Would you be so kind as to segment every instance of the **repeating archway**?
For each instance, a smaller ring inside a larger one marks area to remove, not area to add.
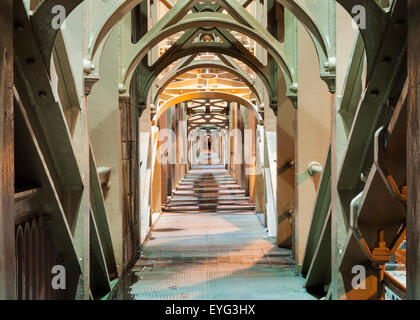
[[[171,107],[177,104],[184,102],[190,101],[196,99],[221,99],[230,102],[234,102],[239,104],[252,111],[256,118],[259,124],[262,124],[263,120],[261,116],[253,105],[247,100],[243,98],[233,94],[222,92],[191,92],[193,93],[188,93],[177,96],[167,101],[158,109],[156,114],[153,120],[155,124],[162,114]]]
[[[141,62],[142,70],[148,70],[148,74],[144,76],[141,86],[141,98],[145,100],[152,85],[161,73],[170,65],[178,60],[177,69],[180,65],[185,66],[189,63],[193,65],[195,56],[200,53],[217,53],[221,61],[217,62],[220,65],[234,66],[236,63],[232,58],[240,61],[254,71],[258,78],[262,81],[270,96],[275,95],[276,91],[274,84],[270,82],[270,76],[266,67],[253,55],[245,48],[237,44],[237,40],[228,31],[215,28],[208,30],[200,28],[196,28],[188,31],[169,49],[150,67],[147,63],[146,55]],[[208,32],[213,31],[219,33],[226,43],[214,42],[194,42],[193,40],[200,31]]]
[[[210,68],[227,71],[227,72],[231,73],[241,79],[250,89],[254,94],[258,102],[261,102],[261,99],[255,86],[251,83],[249,79],[248,79],[238,71],[233,68],[226,65],[222,63],[218,63],[215,61],[205,61],[207,62],[200,61],[195,62],[197,63],[192,63],[178,70],[173,74],[170,75],[170,77],[166,78],[163,83],[159,88],[154,99],[153,104],[157,106],[157,101],[161,92],[164,91],[167,86],[177,77],[191,70],[203,68]]]
[[[228,56],[236,59],[240,61],[252,69],[261,80],[269,93],[273,90],[276,90],[271,85],[269,80],[262,70],[262,65],[255,63],[259,60],[249,60],[246,56],[241,54],[234,50],[228,49],[221,46],[216,43],[209,42],[204,46],[198,43],[197,45],[187,49],[181,49],[174,52],[166,59],[164,64],[158,64],[153,66],[153,72],[146,82],[146,83],[142,89],[144,93],[148,93],[150,89],[152,84],[162,71],[169,65],[178,60],[192,55],[192,54],[196,55],[202,53],[214,53]],[[253,57],[252,55],[249,56]]]
[[[328,58],[328,50],[325,43],[325,40],[322,33],[317,26],[315,21],[308,15],[303,15],[304,19],[308,21],[306,21],[305,26],[310,30],[312,34],[317,40],[321,45],[321,51],[318,50],[318,52],[323,52]],[[378,51],[373,49],[378,46],[378,37],[374,37],[376,42],[368,43],[367,39],[370,39],[365,35],[369,33],[367,31],[363,32],[362,30],[362,34],[366,45],[366,49],[368,57],[368,69],[372,62],[374,57],[372,57],[369,53],[373,52],[374,54]],[[103,32],[99,34],[94,42],[94,46],[97,42],[99,44],[103,44],[105,40],[107,35],[112,32],[112,28],[116,25],[112,21],[108,19],[106,22],[106,28],[104,29],[100,28],[100,32],[103,30]],[[46,56],[48,58],[45,58],[48,62],[49,48],[49,44],[48,42],[52,35],[48,34],[45,38],[45,42],[47,45],[43,45],[41,46],[44,53],[44,57]],[[287,3],[291,4],[292,13],[296,3],[297,2],[290,0],[277,0],[282,3]],[[382,12],[375,9],[371,12],[377,12],[380,17],[380,21],[384,21],[384,17]],[[337,2],[347,5],[355,1],[346,1],[342,0]],[[375,1],[363,1],[370,5],[375,7]],[[131,81],[132,74],[128,75],[126,81]],[[96,47],[93,51],[92,55],[96,55],[95,54],[99,47]],[[220,22],[220,25],[224,25],[225,28],[228,23],[222,22],[224,23]],[[184,19],[180,23],[184,23],[188,19]],[[40,29],[44,28],[46,26],[41,25]],[[207,13],[202,16],[210,16]],[[34,23],[38,23],[37,22],[34,18]],[[44,39],[39,42],[43,43]],[[121,16],[125,16],[123,15],[121,10]],[[75,0],[74,3],[78,3]],[[124,5],[127,2],[123,2]],[[300,21],[302,18],[300,16]],[[191,26],[193,23],[191,21]],[[319,57],[320,60],[320,54]]]
[[[155,30],[149,31],[139,42],[136,46],[136,52],[128,61],[123,69],[122,84],[127,88],[137,67],[140,63],[142,59],[148,52],[153,47],[168,37],[182,31],[190,29],[210,27],[223,28],[240,32],[248,36],[262,45],[276,60],[281,67],[288,86],[292,85],[294,77],[294,70],[290,69],[279,47],[279,44],[274,42],[272,43],[254,30],[245,25],[239,23],[232,18],[224,14],[218,13],[194,13],[186,16],[179,22],[167,28],[159,34],[155,34]]]
[[[85,0],[66,0],[65,2],[58,0],[44,0],[36,9],[31,19],[37,28],[40,35],[42,34],[41,47],[45,61],[49,61],[52,51],[53,46],[58,30],[52,28],[50,22],[53,15],[51,9],[56,5],[62,5],[65,7],[67,16],[79,5]],[[124,0],[117,3],[103,19],[98,29],[93,32],[89,46],[89,56],[91,62],[97,51],[103,44],[109,34],[115,26],[133,8],[143,0]],[[309,30],[311,35],[321,47],[324,54],[326,53],[325,37],[322,34],[315,20],[305,8],[300,3],[293,0],[276,0],[280,3],[296,16],[297,19]],[[386,15],[374,0],[335,0],[351,15],[355,5],[361,4],[367,8],[368,21],[372,21],[378,27],[385,28]],[[367,54],[368,66],[368,74],[374,59],[374,55],[379,45],[378,40],[372,33],[372,28],[359,28],[363,37]]]

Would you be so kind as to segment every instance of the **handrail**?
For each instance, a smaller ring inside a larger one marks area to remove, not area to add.
[[[383,274],[384,276],[383,281],[384,285],[388,287],[391,290],[399,297],[404,300],[406,299],[406,286],[403,284],[397,279],[388,272],[384,271]]]

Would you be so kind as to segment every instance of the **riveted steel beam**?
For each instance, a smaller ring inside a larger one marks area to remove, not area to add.
[[[15,63],[16,77],[15,86],[21,94],[22,99],[26,99],[26,94],[28,100],[33,107],[27,110],[38,124],[35,128],[37,132],[44,137],[45,145],[44,152],[49,155],[46,159],[54,173],[53,177],[58,182],[70,193],[74,191],[80,192],[83,187],[80,173],[74,152],[70,133],[67,126],[66,121],[62,112],[62,108],[53,91],[49,77],[49,68],[45,65],[31,25],[29,22],[25,9],[22,3],[17,3],[15,7],[14,14],[15,24],[17,28],[14,34],[16,65]],[[74,213],[68,215],[71,226],[74,218]],[[63,189],[63,194],[66,193]]]
[[[95,232],[99,240],[100,249],[104,257],[107,273],[117,275],[117,270],[110,231],[105,207],[104,198],[101,187],[100,181],[98,176],[96,163],[91,147],[90,149],[90,190],[92,221],[93,219],[91,226],[95,228]]]
[[[284,13],[284,53],[291,66],[296,71],[298,67],[298,25],[297,20],[290,11],[286,9]],[[298,104],[297,100],[298,80],[298,76],[296,73],[295,77],[294,82],[291,87],[288,88],[288,92],[294,93],[288,95],[292,102],[294,107],[296,108]]]
[[[321,243],[323,235],[323,231],[327,218],[330,218],[329,214],[331,202],[331,150],[330,150],[325,164],[319,187],[318,189],[316,201],[312,216],[312,220],[307,243],[302,269],[303,276],[307,278],[307,283],[309,287],[321,287],[323,290],[325,275],[325,267],[329,270],[330,263],[330,259],[325,259],[331,251],[331,247],[327,247]],[[318,265],[314,267],[315,263],[315,259],[322,260],[322,268]],[[311,275],[308,273],[312,267]],[[322,255],[322,257],[317,257],[318,255]],[[315,279],[310,278],[315,276]]]
[[[38,41],[45,65],[49,66],[50,64],[52,52],[56,36],[60,29],[53,26],[52,22],[57,13],[54,8],[59,6],[64,8],[66,17],[80,4],[84,1],[82,0],[68,0],[64,1],[60,0],[44,0],[36,9],[33,15],[30,19],[37,41]]]
[[[317,293],[321,295],[326,292],[325,288],[331,283],[331,234],[331,209],[327,209],[327,214],[319,234],[319,240],[313,244],[314,248],[313,256],[307,272],[305,287],[309,292]]]
[[[280,3],[289,11],[305,26],[313,41],[318,54],[318,57],[320,65],[320,76],[327,84],[331,92],[335,92],[336,56],[335,13],[336,2],[333,0],[317,1],[313,2],[297,0],[276,0]]]
[[[381,158],[382,150],[391,155],[397,144],[401,145],[404,138],[397,138],[396,144],[391,142],[401,135],[390,134],[391,139],[386,148],[381,139],[383,132],[381,126],[392,126],[392,107],[399,108],[394,105],[395,97],[399,96],[402,102],[405,98],[404,89],[407,34],[406,23],[407,5],[406,1],[398,0],[393,2],[387,14],[373,1],[361,1],[366,4],[368,17],[367,22],[371,26],[361,33],[366,46],[369,72],[365,92],[354,116],[338,180],[338,193],[346,225],[350,227],[348,238],[340,264],[340,271],[344,282],[345,296],[349,299],[376,299],[382,297],[382,288],[377,286],[377,279],[381,277],[377,270],[370,275],[371,280],[366,281],[367,290],[354,290],[351,284],[353,275],[352,268],[356,265],[369,265],[377,260],[374,253],[378,238],[378,231],[382,232],[381,239],[392,252],[401,240],[404,229],[405,215],[404,205],[397,200],[383,164],[387,161]],[[356,91],[361,73],[361,66],[353,65],[355,78],[348,82],[350,88],[355,85]],[[350,118],[352,118],[354,106],[349,104],[351,96],[346,93],[347,98],[343,111],[350,110]],[[380,22],[376,27],[374,16],[369,18],[375,11],[378,19],[385,19],[385,25],[382,29]],[[392,161],[394,170],[399,162],[394,157]],[[372,43],[367,43],[367,37],[372,37]],[[351,0],[343,5],[355,4]],[[358,99],[354,96],[353,103],[358,103]],[[362,55],[359,51],[359,61]],[[402,177],[400,172],[397,176]]]
[[[92,295],[95,300],[101,298],[111,291],[110,282],[106,261],[104,254],[99,231],[91,209],[90,214],[90,228],[89,232],[90,244],[90,261],[91,267],[89,268],[90,276],[90,290]]]
[[[186,59],[174,68],[172,72],[177,72],[177,67],[185,65],[185,68],[194,63],[199,64],[200,62],[193,62],[193,57],[199,52],[217,52],[221,54],[221,61],[213,61],[221,66],[225,65],[229,70],[243,78],[250,88],[253,88],[251,81],[244,73],[240,71],[239,66],[230,57],[238,59],[247,65],[252,69],[265,85],[270,95],[276,91],[269,79],[269,73],[266,67],[254,56],[234,37],[227,30],[211,29],[212,32],[218,35],[222,42],[193,42],[196,37],[202,32],[209,32],[200,28],[196,30],[189,30],[173,44],[171,48],[164,53],[153,65],[149,67],[145,66],[145,59],[141,65],[142,69],[148,68],[148,78],[142,80],[142,86],[140,90],[141,97],[145,100],[152,84],[164,69],[178,59]],[[261,102],[261,100],[254,87],[253,91]],[[158,92],[163,92],[161,87]],[[190,56],[193,51],[195,55]],[[156,95],[155,101],[158,97]],[[231,65],[231,67],[225,64]]]
[[[258,42],[268,51],[271,57],[275,60],[282,71],[286,82],[287,92],[287,96],[293,99],[293,97],[297,96],[297,91],[293,90],[294,86],[297,82],[297,71],[284,54],[284,51],[281,44],[275,36],[268,30],[249,12],[238,2],[235,0],[225,0],[220,3],[232,16],[244,25],[249,25],[251,29],[255,30],[258,34],[263,36],[268,42],[272,44],[274,51],[268,46],[266,44],[255,39]]]
[[[70,134],[60,101],[52,87],[49,72],[50,61],[45,61],[42,50],[46,49],[34,34],[40,30],[35,30],[36,26],[30,23],[23,4],[19,2],[14,11],[15,27],[15,55],[17,60],[15,84],[16,88],[16,96],[20,95],[22,100],[21,109],[38,153],[40,161],[39,168],[43,168],[46,173],[37,173],[42,177],[46,187],[43,192],[42,211],[46,213],[47,223],[50,227],[56,249],[72,281],[77,281],[74,277],[79,276],[81,268],[75,245],[77,238],[74,234],[75,225],[78,218],[77,213],[81,198],[82,190],[89,187],[100,191],[99,181],[91,180],[88,186],[83,184]],[[102,219],[104,212],[98,212],[98,207],[103,206],[103,199],[94,192],[92,196],[95,213],[101,228],[98,232],[102,238],[104,247],[100,249],[106,252],[107,265],[111,273],[116,263],[111,261],[113,256],[111,238],[105,236],[109,232],[107,221]],[[67,298],[74,298],[75,292],[65,294]],[[96,173],[95,167],[90,173]],[[49,2],[50,6],[55,2]],[[84,257],[87,261],[90,257]],[[42,6],[36,10],[41,10]]]
[[[278,40],[278,27],[279,29],[277,13],[278,8],[277,4],[275,0],[267,0],[267,29],[274,38]],[[277,84],[279,80],[278,75],[278,67],[276,62],[272,56],[268,55],[267,59],[268,59],[267,63],[269,71],[270,83],[273,83]],[[278,90],[274,90],[270,96],[269,94],[269,101],[270,107],[274,112],[277,117],[278,113],[277,111],[278,105]],[[296,105],[296,103],[293,104]]]
[[[235,57],[253,69],[258,76],[262,77],[270,94],[274,89],[268,80],[268,73],[258,59],[254,56],[234,37],[227,30],[211,29],[211,32],[216,33],[222,40],[222,42],[192,42],[201,32],[208,32],[208,30],[204,30],[200,28],[198,29],[188,30],[184,35],[151,66],[148,66],[146,57],[143,58],[142,62],[137,68],[137,78],[139,82],[138,93],[139,101],[146,101],[148,95],[150,90],[151,86],[158,76],[167,66],[180,59],[182,59],[177,66],[187,65],[193,61],[192,57],[201,52],[216,52],[225,55],[221,60],[232,65],[232,61],[227,56]]]
[[[48,226],[58,255],[61,259],[60,263],[65,267],[68,273],[67,290],[60,293],[67,299],[74,299],[75,295],[75,289],[77,286],[77,280],[81,272],[80,266],[70,227],[68,221],[68,217],[64,211],[63,206],[62,199],[60,199],[60,193],[61,185],[52,179],[52,173],[51,168],[44,158],[45,153],[40,147],[44,145],[42,137],[37,133],[31,122],[34,122],[33,116],[29,115],[24,105],[28,105],[28,99],[24,96],[22,101],[15,87],[15,95],[17,106],[16,124],[20,130],[20,135],[25,137],[29,143],[25,155],[32,154],[31,158],[35,165],[37,178],[42,186],[40,197],[41,197],[41,202],[40,212],[44,213],[45,221]],[[76,202],[78,198],[73,198]]]
[[[276,0],[270,0],[267,4],[267,28],[271,35],[279,41],[279,36],[278,32],[280,28],[284,28],[284,33],[283,52],[292,70],[297,70],[297,20],[289,11],[284,9]],[[271,55],[268,55],[268,66],[270,78],[270,82],[273,83],[278,84],[279,78],[278,71],[279,71],[277,63]],[[298,104],[297,101],[298,79],[296,74],[292,84],[287,89],[287,95],[291,100],[294,107],[296,108]],[[276,89],[270,96],[270,107],[276,116],[278,113],[278,90]],[[283,9],[284,18],[283,25],[279,25],[279,15]]]
[[[385,104],[394,87],[403,87],[400,83],[400,73],[405,70],[406,27],[404,23],[406,15],[406,6],[405,1],[398,0],[394,2],[385,32],[382,36],[382,41],[378,56],[379,57],[376,61],[362,101],[358,108],[350,133],[349,140],[340,171],[338,185],[341,201],[345,214],[347,225],[349,221],[349,206],[350,202],[360,191],[363,184],[360,180],[360,174],[370,166],[369,154],[372,154],[373,142],[373,137],[381,122],[381,116],[384,110]]]
[[[367,290],[355,290],[351,287],[352,277],[352,266],[377,263],[378,234],[380,234],[380,243],[385,244],[389,256],[394,253],[405,235],[406,207],[403,190],[407,179],[404,156],[406,135],[406,109],[407,83],[403,86],[405,74],[406,38],[407,31],[405,22],[407,5],[406,1],[393,1],[382,38],[377,55],[363,99],[358,109],[351,129],[347,148],[340,173],[338,186],[340,199],[343,209],[346,222],[350,227],[349,240],[346,244],[340,268],[344,283],[345,292],[347,299],[375,299],[383,297],[383,288],[377,285],[376,280],[382,278],[377,269],[370,276],[373,280],[366,282]],[[398,94],[399,98],[396,105],[391,98]],[[360,179],[361,173],[364,177],[365,186]],[[391,105],[386,109],[386,103]]]
[[[357,110],[362,92],[362,78],[365,52],[363,40],[360,34],[359,35],[354,46],[351,63],[345,80],[345,87],[343,97],[342,97],[338,112],[343,120],[343,123],[347,136],[350,132],[355,114]]]
[[[387,12],[382,9],[375,0],[336,0],[353,18],[358,11],[354,9],[362,8],[366,14],[366,25],[359,28],[361,34],[363,38],[367,57],[367,81],[369,81],[375,68],[376,59],[382,43],[382,37],[377,35],[384,35],[391,11]]]
[[[277,0],[289,10],[303,23],[310,33],[313,39],[319,55],[321,70],[321,77],[326,80],[331,91],[334,91],[335,67],[335,30],[332,26],[335,12],[335,2],[331,0],[327,1],[320,1],[306,5],[302,4],[301,1],[283,0]],[[186,1],[179,1],[150,31],[162,30],[167,26],[177,21],[190,9],[194,12],[206,11],[219,12],[223,9],[227,9],[232,16],[245,25],[250,26],[262,33],[264,37],[271,36],[250,13],[246,11],[243,6],[247,3],[240,4],[235,1],[220,1],[210,4],[184,0]],[[100,28],[95,31],[89,46],[90,60],[92,60],[97,50],[103,41],[118,21],[127,13],[129,9],[135,6],[139,1],[121,1],[115,5],[108,15],[103,21]],[[283,71],[288,79],[287,72],[294,78],[289,89],[288,96],[295,97],[296,84],[293,63],[283,67]],[[138,63],[142,60],[139,56]],[[130,73],[127,78],[132,78]]]
[[[122,84],[126,87],[135,69],[142,59],[152,47],[169,36],[178,32],[187,30],[193,28],[202,27],[200,28],[210,27],[225,28],[241,32],[249,36],[260,43],[274,56],[277,62],[282,68],[286,81],[290,85],[292,82],[292,76],[294,71],[289,69],[282,53],[280,44],[271,35],[266,32],[261,32],[261,27],[256,30],[238,22],[231,17],[225,14],[209,12],[210,13],[195,13],[187,15],[178,22],[166,28],[156,25],[142,38],[136,46],[136,52],[126,63],[122,77]]]

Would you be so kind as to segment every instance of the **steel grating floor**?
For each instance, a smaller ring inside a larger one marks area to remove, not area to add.
[[[161,216],[140,258],[130,272],[120,283],[110,299],[162,300],[169,299],[203,299],[208,300],[253,299],[258,300],[281,299],[315,299],[303,289],[304,280],[295,273],[289,250],[279,248],[273,244],[273,239],[267,238],[267,233],[256,214],[251,213],[219,214],[204,213],[196,214],[169,213]]]
[[[163,300],[167,299],[226,300],[315,299],[303,289],[304,279],[296,275],[294,263],[290,256],[292,251],[278,248],[274,243],[275,239],[268,238],[266,229],[261,222],[263,218],[255,213],[255,204],[251,204],[243,192],[241,196],[237,196],[240,186],[221,166],[207,166],[194,168],[181,182],[152,231],[150,238],[142,252],[141,256],[132,269],[119,283],[111,295],[109,299]],[[184,190],[189,190],[190,196],[186,199]],[[212,190],[203,186],[213,185]],[[207,189],[205,194],[200,193],[202,189]],[[229,182],[228,188],[224,182]]]

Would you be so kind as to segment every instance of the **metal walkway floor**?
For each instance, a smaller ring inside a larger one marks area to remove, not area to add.
[[[169,204],[170,211],[165,213],[159,218],[143,251],[140,258],[129,273],[123,278],[115,289],[109,299],[134,299],[138,300],[161,299],[231,300],[314,299],[303,287],[304,280],[296,275],[293,261],[290,257],[290,250],[280,249],[274,243],[274,239],[267,238],[267,231],[262,225],[258,216],[243,195],[238,200],[236,192],[229,196],[236,196],[229,201],[239,201],[239,209],[229,212],[224,204],[218,205],[219,200],[213,200],[214,207],[202,206],[209,199],[217,199],[219,192],[208,190],[213,194],[202,196],[197,191],[187,199],[187,208],[182,204],[177,205],[177,210]],[[214,177],[208,174],[209,170],[192,170],[184,180],[184,186],[191,180],[201,184],[209,183],[209,180],[221,182],[226,179],[231,183],[237,183],[226,176],[226,170],[212,170]],[[220,197],[225,201],[226,193],[221,193]],[[182,183],[178,190],[184,190]],[[197,183],[194,188],[200,189]],[[179,196],[175,193],[173,199]]]

